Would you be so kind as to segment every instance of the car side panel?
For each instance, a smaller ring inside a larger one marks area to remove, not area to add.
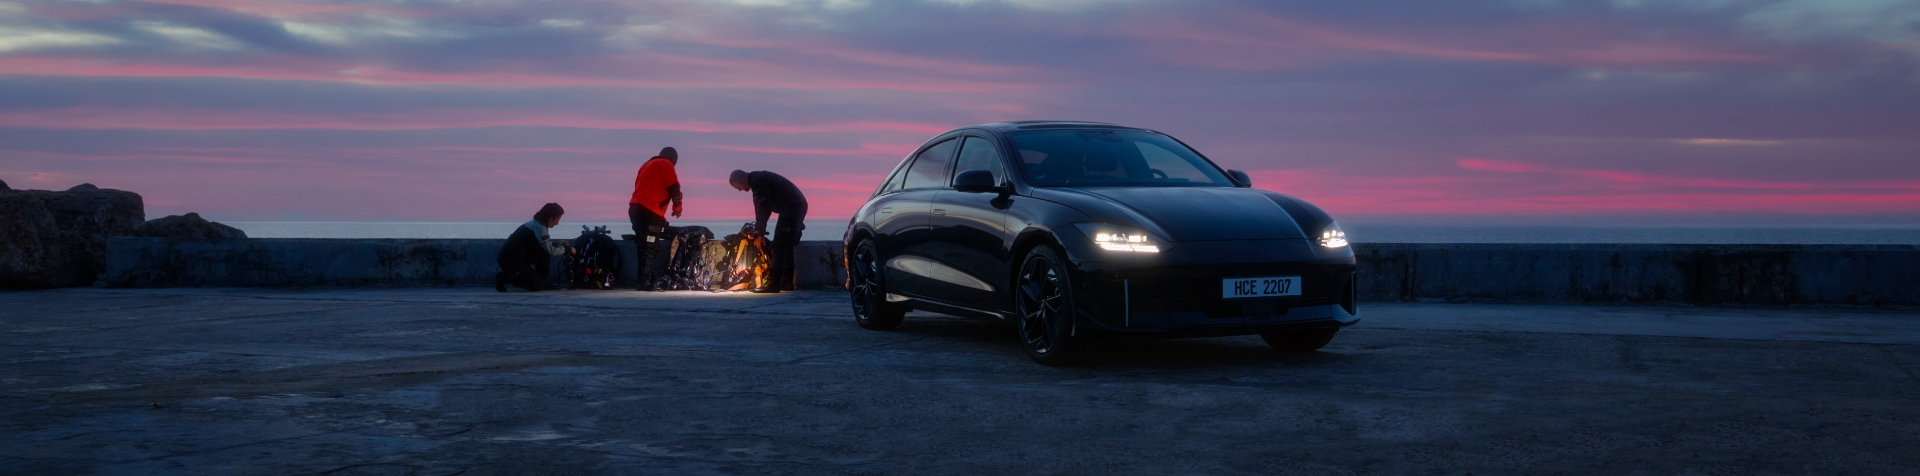
[[[998,312],[1011,296],[1002,277],[1008,272],[1009,252],[1007,245],[1013,232],[1005,228],[1004,215],[1011,202],[1007,194],[1000,192],[963,192],[947,188],[934,198],[931,222],[940,240],[927,248],[928,256],[937,262],[942,279],[932,297],[959,305]],[[977,131],[964,137],[953,168],[954,177],[968,170],[987,170],[995,172],[997,183],[1007,184],[1007,162],[995,142]]]
[[[1007,212],[1002,218],[1005,229],[1012,231],[1004,245],[1010,250],[1008,277],[1013,273],[1012,267],[1017,266],[1024,250],[1020,249],[1022,237],[1044,236],[1043,241],[1050,242],[1067,252],[1066,258],[1070,261],[1084,259],[1085,247],[1064,241],[1081,235],[1072,224],[1090,220],[1086,215],[1070,207],[1054,202],[1033,197],[1016,195],[1006,198]]]
[[[1008,238],[1013,233],[1005,228],[1005,207],[1012,202],[997,193],[967,193],[944,189],[935,197],[931,221],[939,239],[925,247],[928,257],[962,275],[942,281],[930,297],[985,310],[1004,310],[1004,304],[1011,296],[1004,278],[1009,266]]]
[[[889,194],[876,201],[872,207],[872,219],[882,266],[895,267],[897,260],[904,256],[911,256],[926,253],[923,249],[930,242],[935,241],[929,225],[929,213],[932,199],[939,190],[909,190]],[[910,295],[924,296],[929,285],[925,279],[908,273],[891,270],[884,274],[886,287],[891,292]]]

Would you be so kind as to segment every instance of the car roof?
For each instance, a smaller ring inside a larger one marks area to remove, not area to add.
[[[1151,131],[1146,129],[1107,123],[1083,121],[1039,120],[1028,120],[1026,121],[1010,121],[976,125],[955,129],[984,129],[1002,133],[1031,130],[1058,129],[1081,129],[1124,130]]]

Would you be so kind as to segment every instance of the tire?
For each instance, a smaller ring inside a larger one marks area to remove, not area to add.
[[[1070,280],[1064,261],[1050,247],[1042,246],[1031,250],[1021,264],[1013,284],[1015,307],[1020,340],[1028,355],[1039,364],[1050,366],[1068,365],[1076,362],[1086,348],[1086,336],[1076,336],[1074,318],[1077,312],[1071,292]]]
[[[1337,333],[1340,328],[1328,328],[1294,331],[1269,332],[1260,334],[1263,340],[1277,351],[1288,352],[1306,352],[1315,351],[1326,346]]]
[[[856,324],[863,328],[873,330],[891,330],[897,328],[902,322],[907,309],[900,304],[887,302],[883,271],[875,246],[869,241],[863,241],[856,245],[851,259],[849,282],[851,299]]]

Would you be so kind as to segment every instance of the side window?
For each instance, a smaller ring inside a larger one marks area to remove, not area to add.
[[[901,164],[887,180],[875,191],[874,195],[879,195],[888,193],[894,191],[900,190],[908,167],[907,163],[911,161],[911,157]]]
[[[956,175],[960,172],[975,170],[988,170],[992,172],[996,184],[1001,183],[1004,176],[1004,170],[997,151],[990,141],[983,138],[970,136],[965,139],[960,151],[959,159],[954,170]]]
[[[958,141],[949,139],[926,149],[915,158],[906,175],[903,189],[940,188],[945,187],[949,181],[949,169]]]

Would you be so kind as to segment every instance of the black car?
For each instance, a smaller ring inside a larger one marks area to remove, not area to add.
[[[1185,338],[1258,334],[1277,350],[1310,351],[1326,346],[1339,328],[1356,323],[1354,257],[1342,231],[1325,212],[1298,198],[1253,188],[1245,172],[1224,170],[1173,137],[1150,130],[1090,122],[1025,121],[963,127],[935,136],[898,165],[851,221],[843,239],[855,317],[861,327],[882,330],[896,328],[910,309],[1014,323],[1030,356],[1044,365],[1068,363],[1098,333]]]

